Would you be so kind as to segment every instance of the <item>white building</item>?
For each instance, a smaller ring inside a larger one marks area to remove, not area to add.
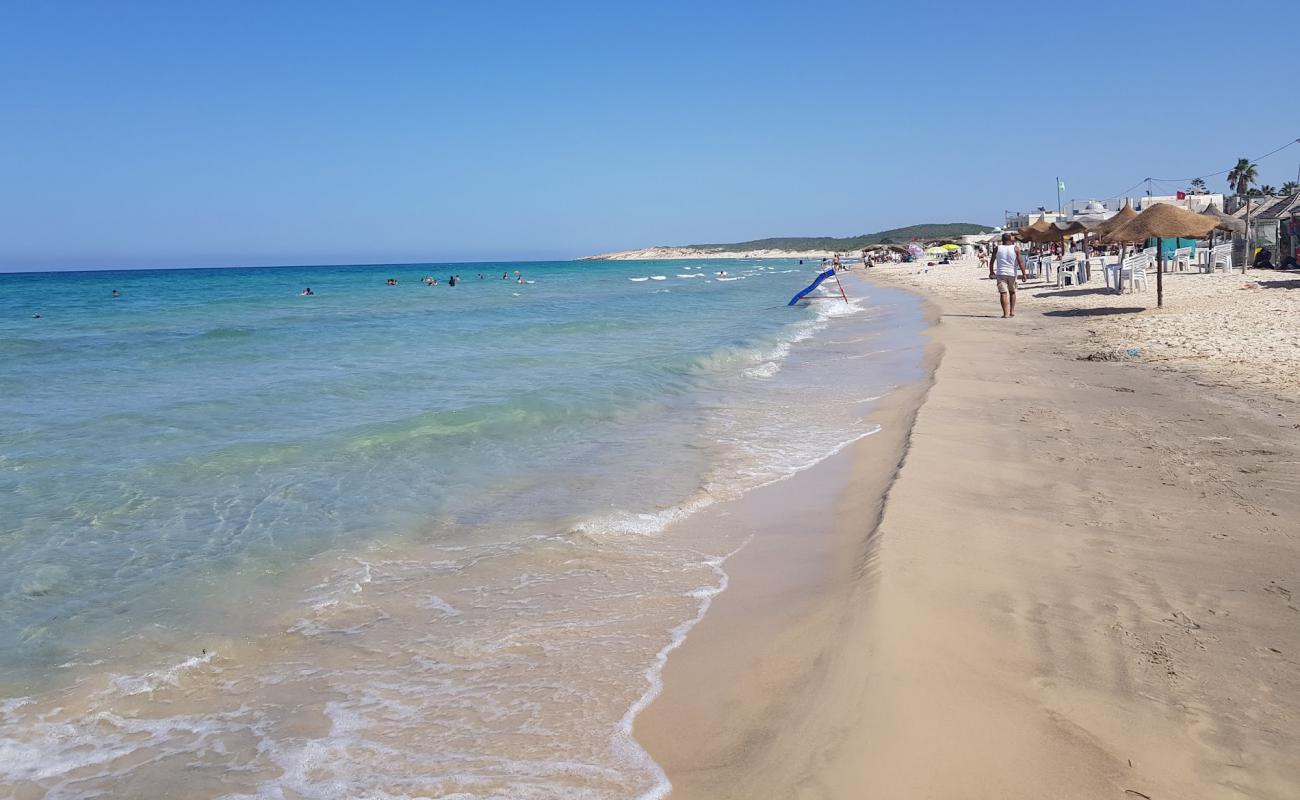
[[[1172,204],[1195,212],[1204,211],[1211,203],[1224,211],[1225,196],[1221,193],[1202,193],[1200,194],[1185,194],[1183,198],[1173,195],[1148,195],[1102,199],[1092,199],[1072,200],[1063,206],[1062,213],[1058,215],[1055,211],[1036,210],[1029,212],[1017,212],[1007,211],[1005,228],[1013,230],[1024,227],[1035,221],[1041,216],[1052,223],[1058,219],[1068,220],[1085,213],[1088,206],[1094,203],[1104,207],[1108,214],[1116,213],[1127,203],[1131,203],[1135,211],[1139,211],[1158,203]]]
[[[1147,195],[1096,200],[1089,199],[1081,200],[1072,200],[1064,207],[1065,217],[1069,218],[1082,213],[1087,205],[1095,202],[1105,207],[1108,212],[1118,212],[1127,201],[1132,204],[1134,209],[1139,211],[1153,204],[1160,203],[1175,205],[1194,212],[1204,211],[1211,203],[1224,211],[1225,196],[1221,193],[1202,193],[1200,194],[1185,194],[1182,199],[1175,195]]]

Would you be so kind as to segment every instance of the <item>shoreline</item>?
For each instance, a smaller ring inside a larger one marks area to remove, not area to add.
[[[635,736],[673,781],[672,798],[777,797],[1099,797],[1285,797],[1300,794],[1300,769],[1284,754],[1300,734],[1300,606],[1291,598],[1300,558],[1293,520],[1299,515],[1300,424],[1275,409],[1259,409],[1243,391],[1135,362],[1092,361],[1062,353],[1054,334],[1085,339],[1103,320],[1047,318],[1027,287],[1017,320],[988,319],[994,295],[925,294],[899,269],[871,272],[875,284],[910,289],[929,301],[939,320],[928,331],[941,353],[888,480],[872,482],[866,472],[888,460],[864,443],[808,472],[852,474],[819,518],[769,514],[750,546],[729,563],[730,585],[663,669],[664,692],[637,720]],[[777,583],[793,559],[818,561],[823,569]],[[877,491],[882,502],[877,525],[867,507]]]
[[[852,443],[800,473],[749,493],[730,504],[725,519],[695,518],[682,525],[685,536],[713,525],[745,526],[750,542],[727,561],[728,585],[662,668],[660,696],[636,717],[633,736],[672,781],[671,798],[785,796],[766,792],[776,777],[768,770],[753,770],[744,755],[758,747],[751,733],[780,725],[796,700],[819,703],[812,690],[824,676],[834,649],[831,639],[874,579],[874,531],[908,446],[913,422],[931,387],[943,348],[931,335],[939,309],[923,299],[924,330],[923,375],[879,397],[865,419],[879,430]],[[791,749],[801,749],[801,734],[782,736],[781,758],[789,764]],[[796,776],[785,773],[780,779],[792,785]]]

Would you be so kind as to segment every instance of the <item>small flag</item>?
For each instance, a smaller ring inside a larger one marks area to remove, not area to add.
[[[1178,191],[1176,194],[1176,199],[1181,200],[1186,199],[1186,194],[1182,191]]]
[[[1058,190],[1064,191],[1066,187],[1063,180],[1058,179],[1057,186]]]

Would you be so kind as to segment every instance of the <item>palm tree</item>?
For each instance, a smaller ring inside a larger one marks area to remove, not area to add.
[[[1275,188],[1270,185],[1265,184],[1258,188],[1261,195],[1270,197],[1275,195],[1277,193]]]
[[[1194,193],[1201,194],[1206,193],[1207,190],[1207,186],[1205,182],[1202,178],[1195,178],[1190,182],[1190,187]]]
[[[1283,184],[1280,191],[1282,195],[1291,195],[1300,192],[1300,183],[1293,181],[1289,181]]]
[[[1257,181],[1257,170],[1256,165],[1250,163],[1249,159],[1241,158],[1229,172],[1227,178],[1228,182],[1238,195],[1246,195],[1250,186]]]

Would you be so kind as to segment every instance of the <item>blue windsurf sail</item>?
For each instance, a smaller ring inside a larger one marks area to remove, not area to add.
[[[830,277],[833,277],[835,273],[834,269],[829,269],[819,274],[812,284],[796,294],[787,305],[792,306],[816,289],[823,281]]]

